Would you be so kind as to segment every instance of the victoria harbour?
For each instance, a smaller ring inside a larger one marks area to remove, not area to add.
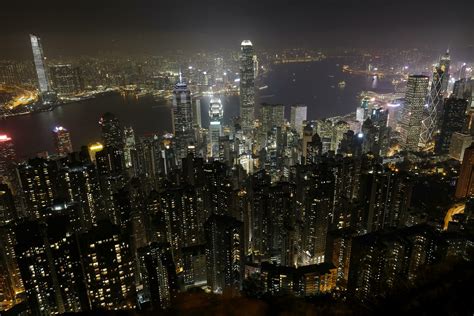
[[[171,132],[171,104],[163,100],[159,101],[150,96],[146,96],[138,98],[133,95],[122,95],[118,93],[110,93],[93,99],[64,104],[50,111],[10,117],[0,121],[0,130],[14,137],[17,152],[20,157],[27,157],[43,151],[53,152],[54,148],[50,132],[58,125],[67,126],[71,133],[72,142],[77,150],[82,146],[100,140],[99,118],[106,112],[113,112],[125,126],[132,126],[137,135]],[[392,92],[393,88],[390,81],[361,75],[353,75],[343,72],[337,60],[327,60],[318,62],[276,65],[259,81],[266,89],[259,89],[257,96],[259,103],[274,103],[285,104],[287,113],[290,105],[298,103],[308,105],[308,118],[317,119],[348,114],[360,103],[359,95],[361,91],[371,90],[379,92]],[[239,116],[239,96],[221,96],[224,109],[224,122],[229,125],[233,118]],[[206,127],[209,123],[208,109],[209,97],[201,97],[202,125]],[[345,83],[344,87],[338,86],[341,81]]]

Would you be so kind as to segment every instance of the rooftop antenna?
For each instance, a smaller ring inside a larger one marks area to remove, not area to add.
[[[182,84],[182,76],[181,67],[179,70],[179,83]]]

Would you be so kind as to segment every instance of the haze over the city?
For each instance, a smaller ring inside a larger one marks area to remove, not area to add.
[[[220,1],[214,0],[192,1],[111,0],[93,1],[22,1],[3,1],[0,14],[0,41],[2,45],[0,56],[20,58],[28,57],[27,43],[22,40],[30,33],[40,33],[48,45],[48,53],[53,56],[87,54],[95,55],[99,52],[131,54],[138,53],[156,53],[161,50],[178,49],[214,49],[235,47],[235,42],[249,37],[261,47],[325,47],[429,47],[439,49],[448,46],[463,49],[473,44],[474,21],[472,17],[474,2],[467,0],[442,1],[438,0],[411,1],[407,0],[391,1],[369,0],[355,1],[351,0],[331,1],[276,1],[264,0]]]

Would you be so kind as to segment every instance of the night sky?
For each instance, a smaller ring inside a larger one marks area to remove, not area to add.
[[[154,53],[166,49],[200,49],[224,47],[231,48],[242,39],[249,38],[262,47],[289,47],[293,46],[320,47],[352,46],[359,47],[453,47],[474,44],[474,0],[453,0],[449,1],[431,0],[331,0],[321,1],[241,0],[237,1],[215,0],[174,1],[150,0],[64,0],[22,1],[2,0],[0,6],[1,49],[0,57],[29,57],[27,34],[32,33],[40,35],[49,55],[58,56],[62,55],[93,54],[103,51],[111,51],[127,53]]]

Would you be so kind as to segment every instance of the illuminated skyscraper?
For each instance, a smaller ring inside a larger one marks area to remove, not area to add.
[[[244,253],[243,232],[243,223],[229,216],[223,215],[211,215],[204,225],[205,234],[207,243],[206,250],[207,271],[208,279],[208,284],[214,293],[222,293],[223,290],[229,288],[239,289],[242,278]]]
[[[216,58],[215,59],[215,82],[218,83],[222,83],[223,81],[224,74],[223,59],[222,57],[218,57]]]
[[[0,134],[0,181],[6,182],[10,182],[14,165],[16,158],[13,141],[10,137],[4,134]]]
[[[212,98],[210,102],[209,110],[210,122],[209,130],[210,148],[210,156],[214,158],[219,158],[219,139],[222,135],[222,126],[221,122],[223,117],[223,107],[220,98]]]
[[[50,69],[51,78],[53,86],[56,92],[63,95],[72,95],[78,93],[82,90],[82,86],[79,69],[80,68],[74,67],[70,64],[59,64],[57,65],[53,65]]]
[[[254,58],[254,50],[251,41],[245,40],[241,43],[240,66],[240,112],[242,132],[246,135],[252,134],[255,116],[255,81]]]
[[[443,109],[443,103],[446,96],[449,78],[450,57],[449,50],[441,57],[438,65],[434,69],[430,92],[428,95],[428,109],[427,117],[424,118],[422,127],[421,142],[425,144],[432,140],[432,138],[439,127]]]
[[[51,91],[51,89],[48,72],[47,67],[45,63],[45,58],[40,38],[34,35],[30,34],[30,39],[33,53],[34,61],[35,66],[38,79],[38,84],[40,93],[46,93]]]
[[[422,123],[424,110],[425,108],[427,92],[429,83],[429,79],[427,76],[419,75],[411,75],[408,79],[405,100],[406,98],[406,102],[402,119],[400,132],[402,149],[408,151],[418,151],[420,142],[420,135],[422,131]]]
[[[18,165],[18,171],[22,189],[26,202],[27,214],[32,217],[39,218],[42,216],[45,209],[53,205],[54,201],[58,196],[58,192],[59,182],[57,177],[58,173],[58,170],[56,162],[41,158],[35,158]]]
[[[181,159],[186,157],[188,152],[188,147],[193,146],[194,144],[194,136],[192,102],[191,92],[188,88],[186,82],[185,84],[180,77],[180,81],[175,86],[173,93],[173,108],[172,113],[173,133],[175,134],[176,142],[176,156],[179,164]]]
[[[285,121],[284,114],[284,109],[285,111],[284,105],[280,104],[269,104],[265,103],[261,105],[262,127],[265,132],[271,131],[272,127],[282,127]]]
[[[300,136],[302,138],[304,123],[307,119],[307,106],[305,105],[300,104],[298,105],[292,105],[291,108],[290,120],[291,128],[296,130]]]
[[[134,156],[136,156],[136,142],[135,135],[134,131],[132,127],[129,127],[124,129],[124,153],[125,167],[130,169],[133,165]]]
[[[101,118],[99,122],[101,126],[102,130],[102,136],[104,143],[104,147],[111,147],[119,150],[123,150],[124,145],[123,132],[122,128],[121,128],[119,120],[118,120],[113,113],[107,112]]]
[[[56,126],[53,130],[53,137],[56,150],[58,155],[62,157],[63,157],[72,152],[73,150],[69,132],[67,129],[61,126]]]
[[[119,227],[103,221],[86,233],[79,236],[79,241],[86,282],[87,290],[91,306],[94,310],[99,308],[108,310],[127,309],[131,309],[135,306],[133,263],[133,259],[128,241],[120,232]]]
[[[458,132],[462,132],[466,129],[466,125],[467,117],[466,112],[468,104],[468,100],[462,99],[450,98],[445,100],[443,111],[442,121],[440,125],[440,132],[436,140],[435,148],[435,152],[439,154],[449,152],[449,150],[453,133]]]
[[[151,244],[138,250],[138,256],[140,268],[140,276],[146,298],[150,300],[153,307],[158,310],[160,308],[164,309],[169,307],[178,290],[178,286],[175,263],[174,263],[170,243],[151,243]]]

